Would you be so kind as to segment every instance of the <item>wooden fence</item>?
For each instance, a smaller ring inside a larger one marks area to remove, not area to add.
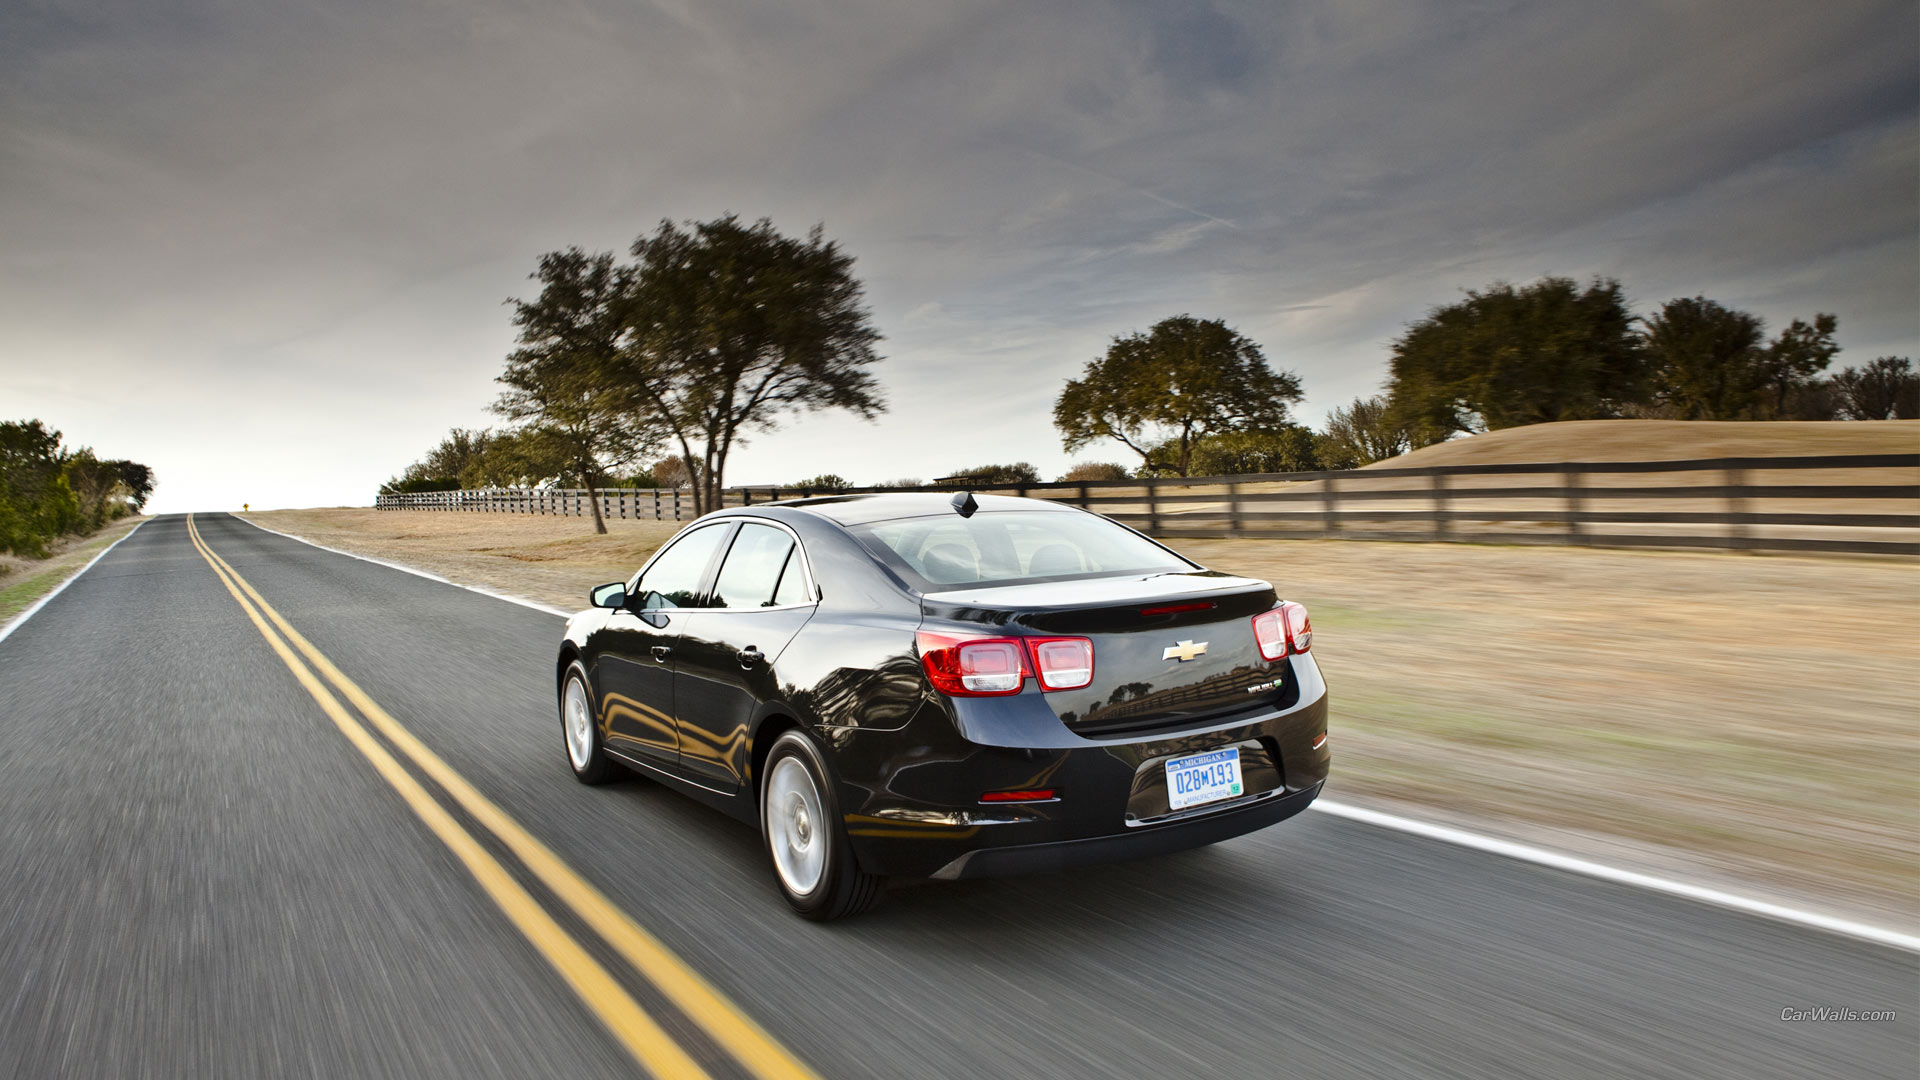
[[[1920,453],[1634,462],[1465,465],[980,487],[970,489],[1057,500],[1101,513],[1151,535],[1169,538],[1334,538],[1641,547],[1693,547],[1920,555]],[[586,491],[574,489],[492,489],[378,496],[377,508],[580,516],[592,513]],[[694,517],[691,493],[671,490],[613,489],[597,492],[603,517],[679,522]],[[830,493],[783,487],[728,488],[724,505],[738,506]],[[953,491],[946,486],[852,491]]]

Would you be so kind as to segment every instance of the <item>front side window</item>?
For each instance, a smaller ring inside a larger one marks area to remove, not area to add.
[[[673,609],[699,606],[701,584],[706,571],[731,528],[725,523],[718,523],[693,530],[676,539],[647,569],[636,586],[635,593],[643,609]]]
[[[804,593],[803,573],[792,537],[782,529],[750,522],[743,524],[726,557],[717,580],[711,606],[732,609],[751,609],[805,601],[794,597]]]
[[[853,532],[867,548],[922,591],[1017,584],[1025,581],[1193,570],[1194,566],[1151,541],[1098,516],[1052,511],[980,512],[966,519],[953,515],[888,521],[853,527]]]

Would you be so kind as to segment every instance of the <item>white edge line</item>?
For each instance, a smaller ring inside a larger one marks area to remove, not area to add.
[[[153,518],[147,518],[109,545],[78,570],[61,582],[52,590],[0,628],[0,641],[3,641],[41,609],[121,543],[134,534]]]
[[[529,599],[477,586],[463,584],[424,570],[327,546],[296,535],[273,529],[241,516],[229,513],[228,516],[261,530],[329,552],[402,572],[563,618],[571,618],[575,613]]]
[[[1669,894],[1733,910],[1775,919],[1913,952],[1920,952],[1920,936],[1846,919],[1820,914],[1719,890],[1614,867],[1528,845],[1322,798],[1311,807],[1332,815],[1616,883]]]
[[[1919,953],[1920,936],[1798,909],[1732,893],[1605,865],[1537,847],[1321,798],[1311,808],[1336,816],[1619,884],[1633,886]],[[528,599],[475,586],[464,585],[415,568],[336,549],[258,524],[239,515],[229,515],[261,530],[325,550],[562,617],[574,614]]]

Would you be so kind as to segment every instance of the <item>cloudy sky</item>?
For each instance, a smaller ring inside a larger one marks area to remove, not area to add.
[[[890,413],[873,425],[830,414],[796,419],[737,454],[729,481],[767,484],[833,470],[862,483],[1024,458],[1051,476],[1069,463],[1048,420],[1052,397],[1112,337],[1182,311],[1228,320],[1304,381],[1304,420],[1380,386],[1390,339],[1429,308],[1494,279],[1618,275],[1643,312],[1670,296],[1705,294],[1781,323],[1824,310],[1840,315],[1841,364],[1920,352],[1920,17],[1912,0],[1565,3],[1363,0],[1335,4],[1138,2],[969,3],[688,0],[315,0],[282,6],[252,0],[32,0],[0,6],[0,418],[39,417],[105,454],[150,462],[162,478],[154,510],[357,504],[454,426],[484,426],[511,333],[502,299],[527,293],[539,253],[572,244],[619,251],[660,218],[767,217],[792,234],[819,222],[856,257],[883,342]],[[1123,460],[1119,446],[1078,457]]]

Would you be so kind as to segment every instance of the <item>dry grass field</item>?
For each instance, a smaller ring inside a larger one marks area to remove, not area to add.
[[[1548,423],[1492,431],[1426,447],[1367,468],[1408,468],[1433,466],[1543,462],[1608,462],[1753,457],[1920,453],[1920,420],[1799,422],[1609,420]]]
[[[1315,650],[1333,688],[1337,795],[1760,894],[1857,913],[1883,923],[1912,927],[1920,910],[1920,564],[1904,560],[1321,541],[1220,540],[1175,542],[1203,565],[1268,579],[1310,607],[1317,630]],[[581,607],[588,587],[627,576],[677,526],[615,521],[601,538],[585,519],[338,509],[252,514],[264,526],[570,609]]]
[[[25,559],[0,553],[0,626],[4,626],[17,615],[80,569],[103,549],[128,533],[145,518],[127,518],[112,524],[93,536],[82,538],[65,538],[52,544],[52,555],[45,560]]]

